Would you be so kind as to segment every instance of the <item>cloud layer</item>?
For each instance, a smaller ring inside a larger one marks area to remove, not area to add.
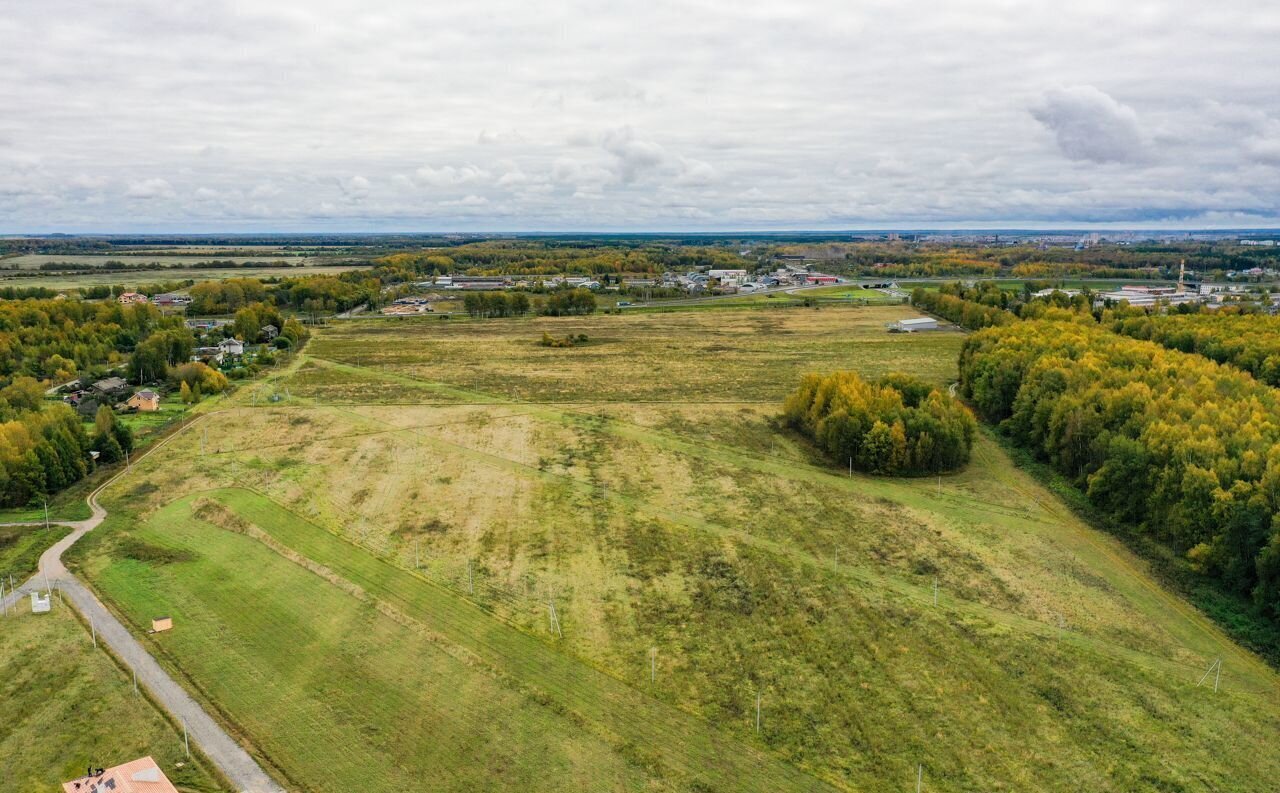
[[[7,7],[0,31],[0,232],[86,231],[758,229],[997,225],[1280,226],[1280,47],[1280,8],[1259,2],[1152,2],[1118,11],[1113,3],[897,2],[660,2],[637,4],[478,2],[463,4],[334,0],[139,0],[123,5],[50,0]]]

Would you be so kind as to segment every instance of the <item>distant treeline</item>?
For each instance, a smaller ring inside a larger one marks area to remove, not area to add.
[[[1083,277],[1087,278],[1174,279],[1184,261],[1192,278],[1219,278],[1229,271],[1244,271],[1255,267],[1280,269],[1280,247],[1242,246],[1233,241],[1224,240],[1215,242],[1127,245],[1101,244],[1080,249],[1064,246],[1000,245],[939,242],[906,243],[856,242],[779,245],[769,249],[770,253],[808,256],[810,265],[838,274],[894,278],[956,276],[1039,278]]]
[[[1074,482],[1107,520],[1162,542],[1229,592],[1251,597],[1258,609],[1273,621],[1280,621],[1280,421],[1280,394],[1244,373],[1197,355],[1177,352],[1153,343],[1119,336],[1082,317],[1079,321],[1020,322],[981,331],[966,339],[960,358],[961,393],[1007,435]]]
[[[649,244],[636,246],[551,244],[542,242],[514,241],[505,243],[489,242],[434,249],[411,253],[396,253],[377,260],[377,264],[390,268],[400,269],[419,277],[457,273],[477,275],[494,274],[535,276],[564,274],[593,275],[629,273],[654,275],[669,271],[687,271],[696,268],[754,269],[755,261],[743,258],[736,250],[708,247],[693,247]]]

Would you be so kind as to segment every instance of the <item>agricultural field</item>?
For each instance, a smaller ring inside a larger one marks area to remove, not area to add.
[[[180,732],[146,698],[134,694],[130,678],[101,649],[94,649],[88,632],[67,608],[55,607],[49,614],[35,615],[22,611],[0,618],[0,758],[0,793],[27,793],[60,790],[59,783],[83,775],[88,765],[151,754],[181,791],[200,793],[228,790],[199,758],[187,759]]]
[[[121,284],[130,285],[169,280],[189,280],[202,281],[235,278],[280,278],[307,275],[334,275],[365,266],[356,264],[334,265],[317,265],[290,267],[261,267],[249,266],[230,268],[200,268],[190,259],[168,262],[166,266],[152,269],[88,271],[95,265],[86,265],[86,270],[69,272],[25,270],[15,273],[7,269],[17,258],[3,260],[4,268],[0,268],[0,285],[23,287],[40,286],[55,289],[64,289]],[[66,259],[87,258],[97,259],[106,257],[44,257],[61,261]],[[148,265],[153,259],[147,258],[140,266]],[[128,262],[127,258],[113,257]]]
[[[1275,673],[1160,586],[1119,542],[1086,526],[983,435],[966,470],[944,478],[900,479],[849,475],[779,423],[780,403],[806,371],[909,372],[943,386],[954,381],[962,333],[887,334],[886,324],[915,314],[908,307],[825,307],[817,309],[690,311],[567,318],[355,320],[323,327],[288,367],[245,387],[137,464],[102,496],[111,518],[72,550],[74,567],[127,622],[142,629],[157,612],[175,616],[175,631],[142,640],[291,790],[404,790],[427,778],[442,790],[910,790],[920,768],[928,790],[1254,791],[1279,775],[1280,696]],[[572,349],[539,346],[542,332],[588,337]],[[1219,688],[1195,683],[1218,657],[1223,669]]]

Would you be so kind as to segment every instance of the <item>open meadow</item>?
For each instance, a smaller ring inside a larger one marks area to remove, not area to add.
[[[289,366],[243,388],[122,476],[102,497],[112,517],[71,551],[76,570],[127,622],[141,629],[158,613],[174,615],[173,632],[141,640],[291,789],[310,791],[435,789],[448,790],[910,790],[921,767],[927,790],[1255,791],[1280,775],[1280,689],[1274,672],[1157,583],[1119,542],[1086,526],[983,435],[966,470],[944,478],[900,479],[849,475],[779,423],[780,403],[806,371],[907,372],[944,386],[954,381],[961,332],[888,334],[886,324],[915,314],[909,307],[824,307],[817,309],[688,311],[565,318],[358,320],[325,326]],[[539,346],[542,334],[588,337],[571,349]],[[1221,686],[1195,684],[1215,658],[1222,658]]]

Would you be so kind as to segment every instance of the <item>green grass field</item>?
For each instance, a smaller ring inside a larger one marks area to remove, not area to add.
[[[396,791],[427,777],[436,789],[908,790],[923,764],[927,790],[1253,790],[1280,773],[1271,744],[1280,724],[1276,674],[1163,588],[1119,542],[1084,525],[983,436],[966,471],[936,480],[850,477],[776,422],[780,401],[806,370],[909,371],[944,385],[954,378],[960,333],[887,334],[884,324],[913,313],[906,307],[832,308],[815,310],[697,312],[481,321],[352,321],[322,329],[291,366],[225,400],[218,411],[145,459],[105,494],[112,518],[73,552],[87,580],[128,620],[141,627],[158,610],[175,615],[176,631],[146,642],[294,789]],[[588,333],[586,346],[552,350],[535,344],[540,334]],[[1222,690],[1194,685],[1209,662],[1223,658]]]
[[[226,790],[198,759],[188,760],[183,749],[182,736],[145,697],[134,695],[130,678],[102,651],[93,648],[89,634],[67,608],[56,607],[49,614],[31,615],[27,609],[0,619],[0,793],[50,793],[61,790],[60,783],[83,775],[88,765],[109,766],[151,754],[176,786],[183,791],[219,791]]]

